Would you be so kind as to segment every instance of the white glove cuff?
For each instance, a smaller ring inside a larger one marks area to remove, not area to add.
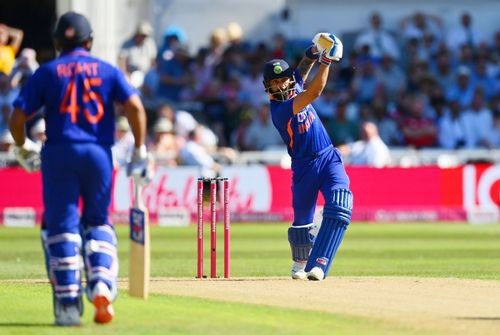
[[[146,159],[148,155],[146,145],[144,144],[139,147],[140,148],[135,148],[133,155],[141,159]]]

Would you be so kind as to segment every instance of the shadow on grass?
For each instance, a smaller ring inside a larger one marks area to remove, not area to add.
[[[53,323],[31,323],[11,322],[0,322],[0,328],[5,328],[24,327],[28,328],[41,327],[55,327]]]

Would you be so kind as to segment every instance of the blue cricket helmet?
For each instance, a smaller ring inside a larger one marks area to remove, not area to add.
[[[281,59],[274,59],[265,63],[264,68],[263,74],[264,78],[264,81],[269,81],[275,79],[287,77],[293,77],[293,71],[287,62]]]
[[[293,70],[285,60],[279,59],[274,59],[265,63],[263,71],[263,82],[265,90],[268,93],[275,99],[281,101],[287,100],[292,97],[295,90],[295,79]],[[270,82],[275,79],[285,78],[290,77],[290,83],[287,89],[276,92],[272,92]]]

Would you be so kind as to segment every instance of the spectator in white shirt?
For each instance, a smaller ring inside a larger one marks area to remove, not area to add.
[[[416,39],[418,40],[420,45],[422,45],[424,40],[425,36],[429,35],[433,36],[435,43],[440,43],[442,37],[441,30],[442,26],[442,22],[441,18],[418,11],[410,16],[403,18],[400,23],[402,28],[403,37],[405,40]]]
[[[112,150],[113,164],[116,168],[126,166],[132,154],[134,147],[134,138],[127,120],[125,116],[120,116],[116,118],[115,129],[115,142],[111,149]]]
[[[378,80],[384,87],[385,91],[390,101],[396,101],[402,94],[405,90],[407,81],[406,75],[396,62],[394,60],[392,56],[388,54],[384,54],[381,61],[380,66],[376,70],[376,74],[379,79]]]
[[[29,131],[30,135],[30,137],[33,141],[41,146],[46,140],[46,123],[44,119],[40,118],[33,124]]]
[[[131,83],[136,87],[140,87],[145,76],[150,69],[157,55],[157,47],[155,42],[151,36],[153,32],[151,25],[147,22],[140,22],[133,36],[123,44],[119,52],[118,60],[118,64],[124,73],[131,77],[132,80],[136,80],[134,76],[139,80]]]
[[[248,74],[244,74],[241,80],[241,86],[242,102],[246,103],[257,109],[263,101],[268,101],[268,97],[266,92],[262,88],[262,84],[263,78],[261,70],[262,66],[261,62],[256,59],[251,59],[250,68]]]
[[[282,146],[282,140],[278,132],[274,126],[271,120],[269,107],[269,103],[262,103],[257,112],[256,116],[245,133],[245,148],[249,150],[265,150],[268,148],[278,146]]]
[[[369,47],[369,55],[375,60],[380,60],[385,53],[395,59],[399,59],[400,53],[398,46],[394,37],[382,27],[383,23],[382,19],[379,13],[372,13],[370,20],[370,27],[364,31],[360,33],[355,42],[355,51],[361,51],[364,47]]]
[[[370,166],[380,168],[390,164],[391,160],[389,149],[379,136],[377,126],[372,122],[364,122],[361,127],[361,140],[349,144],[344,148],[341,149],[342,153],[347,154],[347,163],[350,165],[357,165]]]
[[[500,148],[500,94],[498,94],[492,98],[490,102],[490,108],[492,112],[493,116],[493,130],[492,137],[491,141],[493,148]]]
[[[493,115],[491,110],[484,104],[484,94],[482,90],[476,90],[471,103],[470,108],[464,111],[464,121],[467,126],[465,136],[465,143],[467,148],[491,148],[492,146],[491,139],[493,135]]]
[[[468,126],[464,119],[461,106],[458,100],[456,99],[449,102],[449,108],[438,121],[438,140],[440,148],[449,149],[456,149],[464,147],[465,143],[465,134]]]
[[[455,27],[450,30],[447,36],[446,41],[447,45],[452,51],[457,52],[462,45],[468,45],[474,49],[478,47],[480,43],[485,42],[484,37],[480,30],[473,27],[473,22],[470,13],[464,11],[460,18],[460,25]]]
[[[488,60],[484,57],[478,57],[474,71],[472,76],[475,87],[480,88],[484,91],[486,100],[490,100],[499,90],[500,86],[496,81],[493,75],[488,72]]]
[[[200,168],[201,176],[205,178],[211,178],[216,176],[220,168],[208,151],[203,145],[203,126],[197,125],[195,129],[190,133],[188,141],[180,151],[180,160],[183,165],[192,166],[196,166]]]
[[[172,167],[177,166],[178,147],[179,141],[177,140],[173,125],[171,121],[167,118],[161,117],[156,122],[153,128],[154,136],[154,141],[150,148],[150,152],[155,156],[156,164],[164,166]]]
[[[434,65],[432,69],[432,73],[435,78],[442,89],[446,91],[446,90],[454,85],[456,81],[456,76],[452,68],[450,61],[450,54],[446,51],[442,51],[437,54]]]
[[[452,86],[447,88],[446,95],[448,100],[458,99],[462,107],[467,107],[471,104],[475,90],[475,86],[472,81],[471,76],[470,69],[465,66],[461,66],[457,69],[456,78],[456,82]]]

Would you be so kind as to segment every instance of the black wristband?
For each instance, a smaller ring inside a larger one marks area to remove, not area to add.
[[[314,46],[314,44],[311,44],[305,51],[305,56],[310,59],[315,60],[319,59],[318,58],[318,54],[313,53],[312,50]]]

